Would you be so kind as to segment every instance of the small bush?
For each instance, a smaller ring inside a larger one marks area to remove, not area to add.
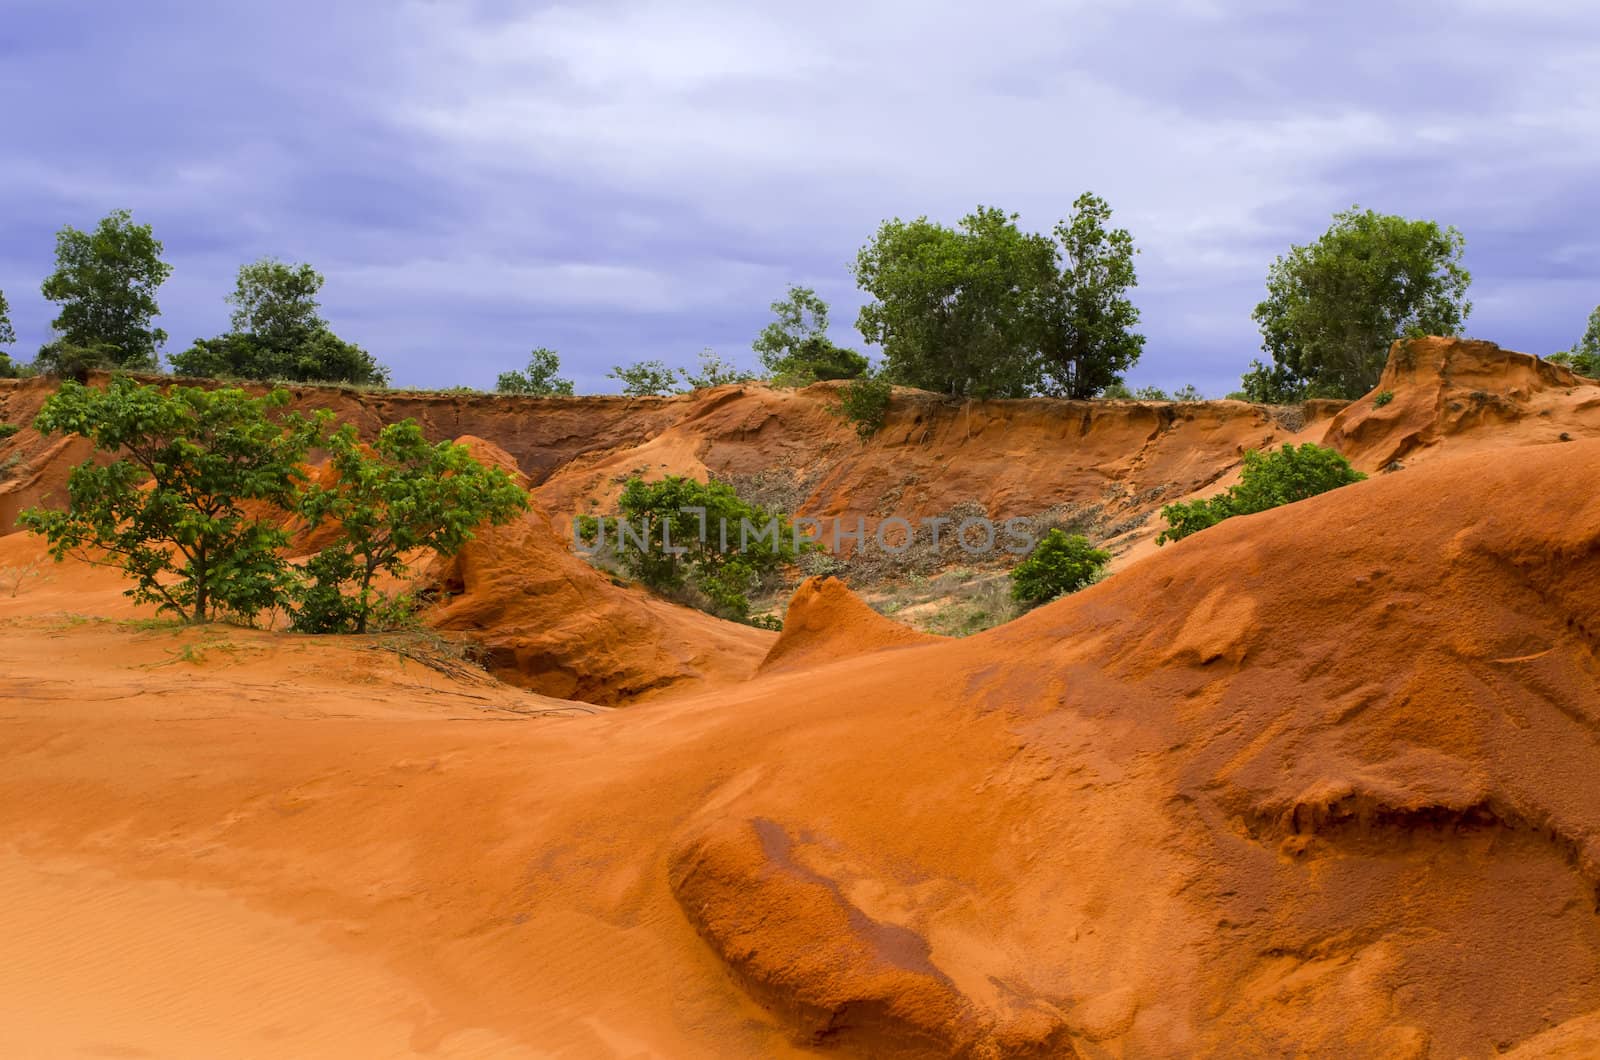
[[[706,347],[699,355],[697,369],[680,371],[684,381],[691,390],[706,389],[724,385],[750,382],[755,378],[754,374],[739,368],[730,362],[724,360],[711,349]]]
[[[0,423],[0,441],[7,439],[18,433],[21,429],[19,425],[7,423]]]
[[[607,375],[623,384],[622,393],[626,396],[659,396],[677,392],[677,373],[660,360],[645,360],[626,366],[617,366]]]
[[[1069,535],[1058,529],[1052,529],[1012,572],[1012,599],[1027,606],[1036,606],[1077,590],[1096,581],[1111,558],[1110,552],[1096,548],[1084,535]]]
[[[531,351],[528,367],[525,372],[514,371],[499,374],[495,390],[500,393],[545,397],[550,396],[572,396],[574,392],[573,381],[557,376],[560,369],[559,355],[553,349],[538,347]]]
[[[1376,394],[1373,399],[1373,406],[1376,408],[1381,408],[1393,401],[1395,396],[1393,392],[1386,390]]]
[[[881,375],[867,374],[852,380],[840,389],[834,410],[837,415],[855,425],[858,436],[864,441],[876,434],[884,425],[892,396],[892,385]]]
[[[1160,512],[1169,525],[1157,538],[1158,545],[1188,536],[1233,516],[1251,514],[1307,498],[1367,478],[1364,474],[1354,470],[1343,456],[1333,450],[1307,443],[1297,447],[1286,443],[1278,452],[1251,451],[1245,454],[1241,482],[1222,494],[1205,499],[1168,505]]]

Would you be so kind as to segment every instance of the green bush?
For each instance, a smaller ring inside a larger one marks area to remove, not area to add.
[[[573,381],[557,376],[560,369],[559,355],[554,350],[539,346],[531,351],[528,369],[524,372],[513,371],[499,374],[495,390],[500,393],[545,397],[550,396],[572,396],[574,392]]]
[[[661,360],[645,360],[626,366],[617,366],[607,375],[623,384],[622,393],[626,396],[658,396],[678,392],[677,373]]]
[[[10,438],[19,432],[21,428],[17,424],[0,423],[0,441]]]
[[[1158,545],[1188,536],[1233,516],[1251,514],[1301,500],[1367,478],[1364,474],[1353,469],[1344,457],[1333,450],[1307,443],[1297,447],[1287,443],[1277,452],[1252,451],[1245,454],[1241,482],[1223,493],[1210,498],[1167,505],[1161,513],[1169,525],[1157,538]]]
[[[745,500],[726,482],[701,483],[683,476],[669,476],[652,483],[635,477],[626,483],[618,504],[630,530],[624,537],[616,521],[605,521],[622,567],[654,590],[682,596],[723,617],[745,620],[749,612],[748,593],[767,577],[798,556],[793,529],[787,517]],[[601,523],[592,518],[579,518],[579,535],[594,542]]]
[[[1108,552],[1097,548],[1084,535],[1069,535],[1056,527],[1036,544],[1032,551],[1012,572],[1012,599],[1031,608],[1082,588],[1098,579],[1112,555]]]
[[[1393,401],[1395,396],[1393,392],[1386,390],[1378,393],[1374,396],[1373,405],[1376,408],[1381,408]]]
[[[838,391],[838,399],[833,411],[842,418],[854,424],[859,437],[864,441],[876,434],[885,423],[892,396],[892,384],[881,374],[867,374],[851,380]]]

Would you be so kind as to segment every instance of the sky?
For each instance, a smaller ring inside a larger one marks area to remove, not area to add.
[[[1229,392],[1260,346],[1251,316],[1273,257],[1322,233],[1335,212],[1355,204],[1459,227],[1474,283],[1467,334],[1540,355],[1572,345],[1600,298],[1600,6],[1569,0],[1457,0],[1453,3],[955,0],[534,3],[515,0],[0,0],[0,276],[25,362],[47,337],[55,308],[38,294],[61,225],[86,228],[117,207],[152,225],[175,272],[158,294],[169,354],[228,328],[227,295],[239,264],[269,255],[312,264],[327,276],[322,307],[334,330],[391,366],[395,385],[492,387],[497,373],[524,366],[532,346],[554,347],[581,393],[616,390],[610,367],[652,357],[687,366],[704,347],[753,367],[750,343],[792,282],[813,287],[833,306],[833,339],[862,349],[850,263],[885,218],[926,216],[951,225],[980,203],[1018,212],[1026,229],[1048,231],[1085,189],[1105,197],[1140,249],[1136,300],[1148,342],[1130,383]]]

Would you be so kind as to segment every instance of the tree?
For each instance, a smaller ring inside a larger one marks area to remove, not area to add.
[[[697,370],[680,370],[686,385],[692,390],[704,389],[724,385],[749,382],[754,378],[753,374],[725,361],[710,348],[706,348],[699,354]]]
[[[107,464],[90,459],[70,471],[67,511],[32,508],[21,515],[21,525],[45,536],[57,561],[76,550],[87,561],[118,566],[136,582],[126,595],[201,624],[223,613],[248,620],[280,599],[291,578],[279,551],[289,540],[284,530],[258,513],[261,504],[290,508],[303,477],[302,462],[321,430],[320,421],[272,414],[290,400],[282,389],[254,399],[241,390],[142,386],[122,376],[100,391],[67,380],[45,403],[34,424],[39,433],[57,432],[91,439],[98,451],[116,457]]]
[[[17,340],[9,315],[9,305],[2,290],[0,292],[0,346],[12,344]],[[5,352],[0,352],[0,378],[14,378],[18,373],[9,356]]]
[[[230,332],[211,339],[197,339],[192,347],[169,358],[174,371],[191,376],[386,385],[389,373],[367,351],[336,336],[319,313],[318,295],[325,278],[308,264],[292,265],[268,257],[240,266],[234,292],[225,299],[233,308]]]
[[[531,351],[528,367],[525,372],[513,371],[499,374],[496,386],[497,392],[541,397],[558,396],[573,396],[574,386],[572,381],[558,376],[560,365],[559,357],[555,350],[538,346]]]
[[[625,367],[617,366],[607,375],[623,383],[623,394],[627,396],[656,396],[677,392],[677,373],[660,360],[645,360]]]
[[[154,294],[171,273],[171,266],[161,260],[164,245],[153,237],[151,226],[135,224],[128,210],[116,210],[101,220],[93,232],[87,233],[67,225],[56,236],[56,270],[41,284],[44,297],[61,305],[60,314],[51,322],[61,344],[84,349],[105,348],[115,366],[133,369],[156,369],[158,349],[167,337],[163,329],[151,327],[151,320],[160,313]]]
[[[1041,347],[1043,392],[1076,399],[1091,399],[1122,379],[1122,374],[1137,362],[1146,339],[1132,330],[1139,322],[1139,312],[1126,293],[1137,284],[1132,237],[1126,229],[1108,229],[1111,210],[1106,201],[1087,191],[1075,201],[1072,214],[1054,228],[1063,267],[1050,288],[1044,308],[1044,333]]]
[[[1070,535],[1055,527],[1036,544],[1029,554],[1012,572],[1012,598],[1031,608],[1087,586],[1097,580],[1112,557],[1110,552],[1095,548],[1086,536]]]
[[[1583,337],[1568,350],[1551,356],[1549,360],[1565,365],[1581,376],[1589,378],[1600,378],[1600,307],[1596,307],[1589,318],[1587,328]]]
[[[786,386],[804,386],[821,380],[858,378],[868,371],[868,360],[856,351],[837,346],[827,336],[829,306],[810,288],[791,284],[787,298],[773,302],[770,307],[778,319],[766,326],[752,345],[763,367],[776,384]]]
[[[481,524],[500,525],[528,507],[527,494],[505,471],[480,464],[466,447],[449,441],[429,444],[414,419],[384,426],[370,447],[361,444],[353,427],[345,425],[328,438],[333,482],[308,486],[299,509],[313,528],[330,519],[340,527],[340,537],[306,564],[307,581],[294,612],[294,628],[307,632],[366,632],[373,613],[386,599],[372,587],[379,572],[399,577],[407,573],[406,555],[426,548],[448,557],[461,549]]]
[[[702,483],[684,476],[668,476],[650,484],[636,477],[626,482],[618,504],[629,530],[625,535],[620,525],[613,528],[617,554],[624,568],[656,591],[697,593],[712,612],[741,621],[749,615],[748,593],[765,577],[796,558],[797,552],[793,529],[787,517],[742,499],[730,484],[719,482]],[[592,521],[587,527],[591,539],[604,528]]]
[[[860,250],[853,270],[859,285],[874,299],[860,309],[858,328],[867,341],[883,345],[886,371],[891,381],[960,397],[1012,397],[1026,395],[1038,381],[1039,305],[1055,279],[1055,245],[1045,237],[1020,232],[1015,215],[981,205],[953,230],[921,218],[908,223],[897,219],[883,223],[871,243]]]
[[[1279,402],[1318,396],[1356,398],[1373,388],[1381,374],[1390,346],[1396,339],[1426,335],[1458,335],[1472,306],[1466,297],[1471,275],[1461,264],[1465,239],[1455,227],[1443,228],[1433,221],[1415,221],[1354,207],[1335,215],[1333,226],[1314,243],[1295,247],[1275,261],[1268,274],[1268,295],[1252,313],[1263,334],[1263,350],[1273,358],[1271,367],[1256,361],[1244,378],[1245,391],[1258,401]]]
[[[1183,538],[1233,516],[1251,514],[1301,500],[1367,478],[1364,474],[1354,470],[1346,459],[1334,450],[1307,443],[1297,447],[1287,443],[1277,452],[1250,451],[1246,453],[1240,482],[1223,493],[1210,498],[1167,505],[1160,512],[1169,525],[1156,539],[1158,545]]]

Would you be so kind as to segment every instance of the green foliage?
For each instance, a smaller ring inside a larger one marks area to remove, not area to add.
[[[1143,386],[1133,391],[1132,397],[1138,400],[1167,402],[1172,400],[1171,395],[1161,388],[1153,386]]]
[[[836,415],[854,424],[859,437],[864,441],[876,434],[885,422],[892,397],[892,385],[883,373],[869,373],[849,381],[839,390],[837,403],[832,408]]]
[[[1577,374],[1589,378],[1600,378],[1600,307],[1596,307],[1589,318],[1587,328],[1581,339],[1570,349],[1551,356],[1548,360],[1565,365]]]
[[[8,439],[18,433],[21,429],[19,425],[8,423],[0,423],[0,442]]]
[[[706,348],[699,354],[697,370],[684,370],[680,373],[688,387],[693,390],[703,389],[732,384],[749,382],[754,378],[753,374],[725,361],[710,348]]]
[[[785,516],[742,499],[730,484],[718,482],[701,483],[687,477],[669,476],[650,484],[636,477],[626,483],[618,505],[633,533],[618,537],[619,557],[624,567],[651,588],[665,592],[689,590],[705,598],[712,613],[743,620],[749,615],[748,593],[765,577],[797,557],[792,527]]]
[[[117,350],[108,344],[102,343],[81,346],[63,339],[58,339],[41,347],[32,366],[37,371],[50,376],[84,382],[91,371],[114,369],[117,365]]]
[[[1381,408],[1393,401],[1395,396],[1393,391],[1385,390],[1376,394],[1373,399],[1373,406],[1376,408]]]
[[[389,373],[367,351],[336,336],[319,313],[318,295],[325,278],[308,264],[290,265],[268,257],[240,267],[234,292],[226,298],[234,308],[231,318],[232,332],[210,339],[197,339],[189,349],[169,357],[174,372],[199,377],[386,385]]]
[[[61,229],[56,236],[56,269],[41,285],[44,298],[59,303],[62,309],[51,325],[59,336],[58,344],[83,349],[105,349],[113,364],[125,368],[154,370],[157,366],[157,351],[166,338],[164,330],[149,326],[159,310],[154,294],[171,273],[171,266],[161,260],[163,245],[155,239],[150,226],[134,224],[129,210],[116,210],[101,220],[93,232],[86,233],[69,225]]]
[[[574,392],[573,381],[557,376],[560,369],[559,356],[555,350],[544,347],[532,349],[527,370],[523,372],[515,371],[499,374],[495,390],[500,393],[517,394],[541,397],[560,396],[572,396]]]
[[[1111,558],[1109,551],[1098,549],[1083,535],[1069,535],[1057,527],[1038,542],[1028,556],[1017,565],[1012,573],[1012,598],[1023,605],[1036,606],[1080,589],[1098,579]]]
[[[677,373],[660,360],[644,360],[625,366],[617,366],[607,375],[623,384],[622,393],[627,396],[657,396],[677,392]]]
[[[1169,525],[1157,538],[1157,545],[1183,538],[1233,516],[1252,514],[1304,499],[1367,478],[1364,474],[1353,469],[1345,458],[1334,450],[1306,443],[1298,447],[1288,443],[1276,452],[1251,451],[1246,453],[1240,482],[1223,493],[1210,498],[1167,505],[1161,513]]]
[[[8,345],[16,342],[16,335],[11,321],[9,317],[9,304],[3,292],[0,290],[0,345]]]
[[[301,479],[301,463],[320,430],[318,421],[270,415],[289,401],[285,390],[254,399],[241,390],[143,387],[124,377],[112,379],[104,391],[67,381],[44,405],[34,425],[42,433],[57,432],[91,439],[99,452],[117,456],[103,466],[91,459],[73,469],[68,480],[69,508],[65,512],[34,508],[22,514],[21,525],[45,536],[56,559],[76,550],[103,550],[109,558],[84,558],[121,567],[136,583],[126,595],[201,623],[224,612],[247,620],[277,603],[291,578],[278,550],[288,542],[286,532],[252,512],[252,501],[291,508]]]
[[[1182,403],[1196,403],[1203,402],[1205,398],[1194,384],[1186,384],[1174,393],[1173,400]]]
[[[959,397],[1017,397],[1027,394],[1039,378],[1038,346],[1042,297],[1055,281],[1055,247],[1048,238],[1019,231],[1015,215],[982,205],[952,230],[922,217],[909,223],[897,219],[883,223],[870,244],[860,250],[853,270],[859,285],[874,299],[861,309],[857,327],[865,338],[884,347],[886,373],[893,382]]]
[[[837,346],[827,337],[829,307],[811,288],[791,285],[788,297],[770,304],[778,319],[766,326],[752,345],[764,369],[776,384],[784,386],[804,386],[822,380],[857,378],[868,371],[868,360],[856,351]]]
[[[1048,287],[1044,308],[1040,389],[1045,393],[1077,399],[1090,399],[1121,380],[1122,374],[1139,360],[1146,338],[1134,331],[1140,314],[1126,293],[1137,285],[1132,235],[1125,229],[1108,228],[1112,210],[1105,200],[1087,191],[1075,201],[1071,215],[1054,229],[1063,267]]]
[[[1461,264],[1465,240],[1457,229],[1353,207],[1334,216],[1334,224],[1315,243],[1295,247],[1275,261],[1268,273],[1268,296],[1254,310],[1272,366],[1255,361],[1242,382],[1253,400],[1280,404],[1309,397],[1359,397],[1376,385],[1392,342],[1403,337],[1458,334],[1472,306],[1466,297],[1471,275]]]
[[[1127,400],[1134,398],[1134,393],[1122,380],[1106,386],[1097,396],[1101,398]]]
[[[334,478],[331,484],[307,487],[300,510],[313,527],[332,519],[340,526],[340,537],[306,564],[307,581],[292,612],[294,628],[307,632],[367,632],[375,614],[394,609],[394,603],[375,590],[373,580],[380,573],[403,577],[407,569],[404,557],[413,550],[428,549],[449,557],[473,537],[473,529],[481,523],[502,524],[527,507],[527,494],[504,470],[482,466],[466,447],[449,441],[429,444],[414,419],[384,426],[370,447],[361,444],[352,426],[341,427],[327,441]]]

